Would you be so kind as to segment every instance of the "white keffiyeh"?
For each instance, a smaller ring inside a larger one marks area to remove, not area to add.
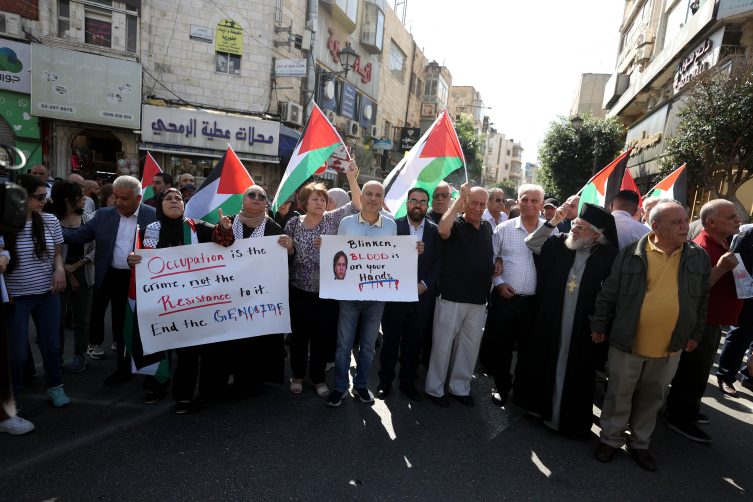
[[[161,222],[157,221],[150,224],[146,227],[143,242],[145,248],[150,249],[156,249],[157,245],[159,241],[161,226]]]
[[[243,228],[244,226],[240,218],[236,216],[233,221],[232,226],[234,237],[237,240],[243,239]],[[267,221],[266,217],[262,222],[253,232],[249,238],[260,237],[264,235],[265,227]]]

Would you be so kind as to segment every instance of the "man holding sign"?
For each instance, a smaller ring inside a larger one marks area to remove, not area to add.
[[[349,387],[349,378],[350,354],[354,341],[356,327],[359,316],[362,316],[362,323],[356,375],[354,382],[354,387],[362,402],[369,403],[374,402],[374,397],[367,387],[367,379],[375,352],[375,344],[384,308],[385,302],[381,301],[349,300],[340,300],[340,308],[338,326],[338,334],[334,373],[335,389],[329,396],[326,405],[336,407],[340,405],[342,397]],[[362,209],[360,213],[344,218],[339,225],[338,235],[366,237],[376,237],[397,236],[397,229],[394,221],[384,217],[380,213],[385,192],[380,182],[370,181],[363,186],[361,196]],[[334,272],[337,273],[337,261],[334,261]]]
[[[407,215],[396,220],[398,235],[415,235],[425,246],[424,251],[418,259],[418,271],[417,278],[419,298],[417,302],[387,302],[382,320],[384,336],[380,359],[378,397],[382,399],[389,395],[395,375],[395,367],[398,361],[398,353],[401,352],[400,390],[413,400],[420,400],[420,394],[415,388],[416,371],[419,365],[422,341],[432,307],[435,299],[434,288],[438,282],[442,264],[441,251],[441,243],[436,225],[426,217],[429,195],[425,188],[415,187],[409,191],[406,203]]]

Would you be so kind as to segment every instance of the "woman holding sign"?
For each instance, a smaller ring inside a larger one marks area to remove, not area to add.
[[[223,364],[224,374],[220,376],[225,385],[230,374],[234,374],[234,387],[240,390],[240,395],[251,397],[258,395],[263,391],[264,382],[283,384],[284,374],[284,359],[277,357],[284,352],[284,339],[282,334],[270,334],[220,343],[223,348],[220,352],[231,359],[230,364]],[[224,216],[219,210],[219,220],[214,230],[213,241],[226,247],[232,245],[236,240],[268,236],[282,235],[278,241],[281,246],[287,249],[289,258],[293,258],[293,240],[284,235],[281,227],[267,215],[266,208],[267,197],[263,187],[253,184],[243,193],[242,208],[238,215]]]
[[[327,211],[329,196],[324,185],[311,183],[302,188],[300,194],[300,206],[306,210],[305,216],[293,216],[286,226],[285,232],[294,241],[295,255],[290,273],[290,309],[296,315],[291,315],[291,366],[293,377],[290,389],[295,395],[302,392],[303,379],[305,375],[310,344],[309,374],[319,396],[325,398],[329,396],[329,390],[324,382],[328,347],[334,340],[332,329],[336,330],[337,300],[323,300],[319,298],[319,275],[320,259],[319,248],[322,235],[337,235],[339,224],[343,218],[358,213],[361,208],[360,197],[361,191],[357,183],[358,170],[355,161],[351,161],[346,173],[354,200],[333,211]]]
[[[142,249],[158,249],[207,242],[211,242],[214,226],[201,220],[192,220],[184,217],[184,202],[180,191],[175,188],[169,188],[156,195],[156,205],[157,221],[140,230],[139,237]],[[201,380],[199,384],[199,403],[207,398],[208,391],[207,378],[209,372],[206,357],[210,346],[204,346],[193,346],[175,349],[178,361],[173,377],[172,392],[176,405],[175,411],[180,415],[188,411],[198,411],[200,406],[192,406],[191,403],[199,376],[199,361],[201,355]],[[165,394],[169,380],[162,385],[149,378],[150,391],[146,399],[146,403],[154,403]],[[140,263],[142,259],[140,255],[133,253],[128,256],[128,264],[132,267]],[[162,352],[154,356],[146,356],[145,361],[158,362]]]

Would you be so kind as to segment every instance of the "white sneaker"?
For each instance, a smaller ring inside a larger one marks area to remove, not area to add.
[[[116,351],[118,350],[117,343],[115,342],[113,342],[112,346],[111,344],[111,349],[112,351]]]
[[[32,431],[36,427],[30,422],[17,415],[4,421],[0,422],[0,432],[6,432],[12,435],[22,435]]]
[[[87,356],[91,356],[92,351],[93,351],[95,346],[91,344],[88,344],[88,346],[86,354]]]
[[[333,367],[334,369],[335,364],[334,362],[330,362],[328,363],[327,363],[325,368],[325,372],[331,370]]]
[[[91,359],[96,360],[100,359],[104,359],[106,358],[106,354],[101,344],[100,345],[96,345],[92,346],[92,350],[89,355]]]

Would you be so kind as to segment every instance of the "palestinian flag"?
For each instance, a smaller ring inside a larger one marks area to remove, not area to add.
[[[131,356],[132,366],[132,373],[151,375],[161,383],[166,382],[170,377],[169,359],[167,357],[167,352],[160,352],[144,356],[136,314],[136,272],[134,267],[131,273],[123,335],[126,351]],[[141,249],[137,225],[136,249]]]
[[[580,193],[579,212],[585,202],[591,203],[609,209],[610,204],[621,188],[623,176],[626,169],[627,160],[632,149],[629,149],[594,176],[589,181]]]
[[[639,207],[642,207],[642,200],[640,196],[640,192],[631,174],[630,169],[626,168],[625,171],[620,189],[621,190],[630,190],[634,192],[639,195]]]
[[[453,125],[445,109],[429,129],[393,170],[384,182],[385,196],[385,203],[393,215],[397,218],[407,215],[405,203],[410,189],[417,186],[425,189],[432,196],[437,185],[446,177],[460,167],[465,167],[464,155]]]
[[[687,177],[686,164],[674,171],[668,176],[662,180],[651,190],[647,193],[647,197],[671,198],[677,200],[683,207],[687,207]]]
[[[154,196],[152,185],[153,177],[157,174],[163,172],[151,155],[151,154],[147,152],[141,183],[142,187],[142,200],[144,201]]]
[[[276,213],[279,207],[311,176],[321,168],[338,146],[345,145],[338,133],[315,103],[313,110],[294,150],[279,186],[272,207],[272,213]]]
[[[243,194],[248,187],[254,185],[252,178],[229,145],[227,151],[213,169],[200,188],[192,197],[185,207],[185,218],[203,220],[214,225],[219,221],[218,210],[222,209],[223,215],[227,216],[237,214],[242,207],[242,200]]]

